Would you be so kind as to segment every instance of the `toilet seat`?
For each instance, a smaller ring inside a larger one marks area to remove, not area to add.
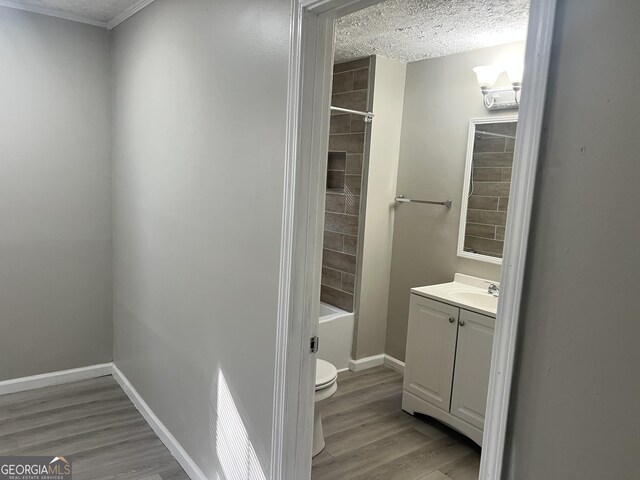
[[[338,374],[336,367],[330,363],[326,361],[321,359],[316,359],[316,372],[315,391],[323,390],[330,387],[336,382]]]

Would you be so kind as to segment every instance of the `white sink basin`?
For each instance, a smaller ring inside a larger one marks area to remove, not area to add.
[[[499,283],[493,281],[456,273],[453,282],[412,288],[411,291],[416,294],[439,301],[447,303],[495,318],[497,309],[498,298],[488,293],[488,289],[490,285],[494,284],[499,287]]]
[[[486,293],[470,291],[454,291],[450,293],[451,298],[465,304],[479,308],[494,311],[497,309],[498,298]]]

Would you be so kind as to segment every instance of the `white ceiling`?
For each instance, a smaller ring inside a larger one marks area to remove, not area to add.
[[[45,14],[105,27],[129,13],[134,13],[151,1],[131,0],[0,0],[0,6],[6,6]]]
[[[377,54],[408,62],[443,56],[512,42],[526,40],[529,0],[388,0],[382,3],[339,19],[336,30],[336,62]]]
[[[512,42],[525,40],[529,5],[529,0],[389,0],[339,19],[336,31],[336,62],[377,54],[408,62],[437,57]],[[19,8],[110,28],[153,1],[149,0],[0,0],[0,6]]]

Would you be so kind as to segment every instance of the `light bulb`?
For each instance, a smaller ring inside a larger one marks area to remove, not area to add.
[[[479,66],[472,69],[474,71],[481,89],[488,89],[492,87],[495,83],[502,70],[494,66]]]
[[[524,64],[521,62],[515,62],[508,65],[506,69],[510,82],[515,86],[519,86],[522,84],[523,76]]]

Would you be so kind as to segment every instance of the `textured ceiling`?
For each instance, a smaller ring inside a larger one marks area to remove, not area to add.
[[[139,0],[15,0],[10,3],[12,3],[26,7],[56,11],[61,13],[91,20],[98,22],[107,23],[139,2]]]
[[[336,30],[336,62],[377,54],[406,62],[410,62],[458,53],[491,46],[525,40],[529,6],[529,0],[389,0],[339,19]]]

